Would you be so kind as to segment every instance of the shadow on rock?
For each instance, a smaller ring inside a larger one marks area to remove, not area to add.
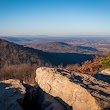
[[[9,80],[5,80],[0,82],[0,110],[22,110],[21,105],[22,105],[25,93],[25,88],[21,85],[19,80],[15,80],[11,79]]]

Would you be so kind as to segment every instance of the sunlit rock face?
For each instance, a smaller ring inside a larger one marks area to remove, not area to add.
[[[59,69],[49,68],[43,67],[36,69],[36,77],[35,79],[38,84],[42,90],[43,90],[47,93],[53,96],[53,97],[57,97],[61,99],[70,106],[72,106],[72,109],[75,110],[101,110],[100,106],[99,106],[94,98],[95,97],[92,97],[90,93],[85,89],[79,85],[76,84],[72,82],[67,78],[64,76],[60,75],[61,73],[61,72],[57,70]]]

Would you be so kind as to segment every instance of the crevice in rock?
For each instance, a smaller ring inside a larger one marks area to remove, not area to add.
[[[37,103],[37,89],[34,89],[36,88],[32,86],[27,84],[24,84],[25,89],[26,87],[26,92],[23,103],[22,102],[22,106],[23,110],[40,110]]]
[[[26,88],[26,92],[23,102],[21,106],[23,110],[54,110],[52,109],[56,110],[60,109],[61,110],[72,110],[72,108],[62,100],[61,99],[57,97],[53,97],[45,92],[39,87],[34,87],[30,85],[24,84],[24,85]]]

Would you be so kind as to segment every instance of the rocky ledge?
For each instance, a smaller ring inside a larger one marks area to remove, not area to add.
[[[47,93],[55,97],[59,97],[60,98],[69,105],[75,110],[90,110],[101,109],[99,108],[106,110],[110,110],[110,83],[107,83],[108,80],[105,82],[97,77],[96,78],[86,74],[79,73],[72,71],[67,71],[67,70],[51,68],[41,67],[36,70],[36,81],[40,87],[41,88]],[[109,80],[110,76],[110,74],[108,77]],[[103,74],[102,71],[101,74]],[[105,73],[104,74],[105,76]],[[108,76],[108,73],[107,74]]]
[[[29,85],[22,81],[20,81],[16,79],[12,79],[1,81],[0,82],[0,110],[104,110],[110,110],[110,84],[99,79],[85,74],[77,73],[73,71],[67,71],[67,70],[51,68],[41,67],[36,70],[36,76],[35,81],[36,79],[37,84],[33,85]]]

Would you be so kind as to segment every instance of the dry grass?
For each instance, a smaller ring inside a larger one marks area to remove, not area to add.
[[[68,65],[64,68],[67,70],[71,70],[70,71],[72,70],[77,71],[77,69],[81,66],[78,64],[70,64],[72,65]]]
[[[5,66],[1,69],[0,70],[0,80],[11,79],[9,78],[15,79],[19,79],[24,81],[28,83],[35,83],[35,70],[39,67],[36,65],[22,64],[16,64],[18,65],[13,65]]]

